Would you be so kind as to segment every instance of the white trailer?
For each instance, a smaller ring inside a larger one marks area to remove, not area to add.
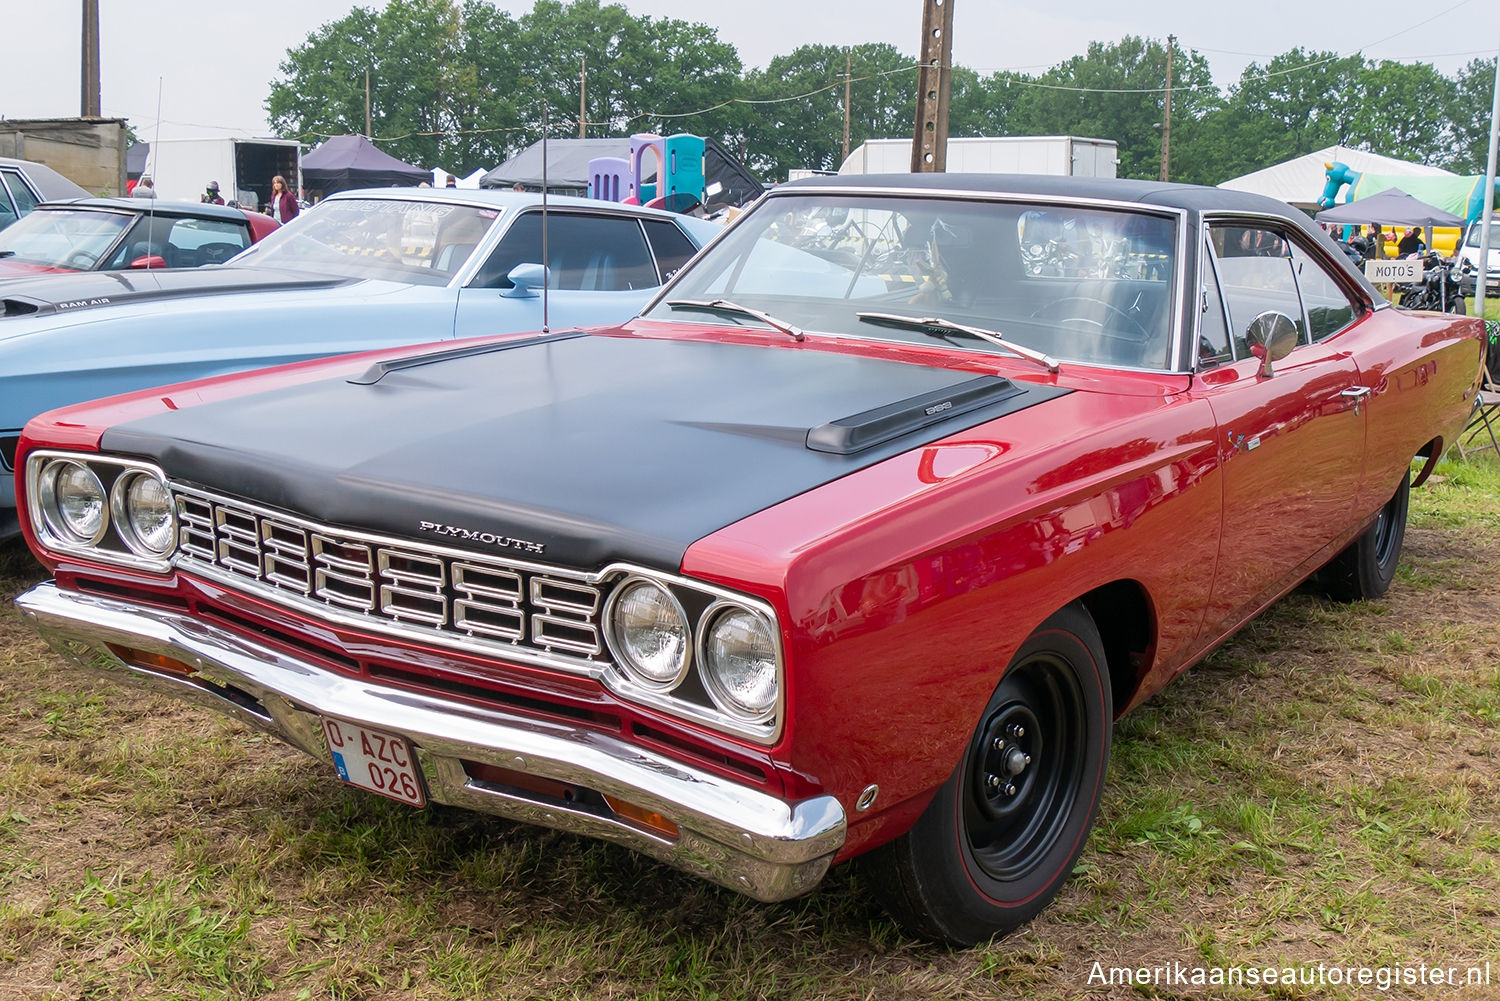
[[[950,138],[947,147],[946,171],[954,173],[1007,173],[1115,177],[1118,160],[1117,142],[1110,140],[1065,136],[1026,137]],[[838,174],[905,173],[910,171],[912,141],[908,139],[874,139],[861,144],[840,166]]]
[[[301,144],[294,140],[258,138],[210,137],[206,138],[165,138],[152,141],[144,173],[151,177],[159,197],[176,200],[199,201],[210,181],[218,181],[223,199],[250,210],[261,210],[268,202],[272,178],[278,175],[285,177],[290,191],[301,192]]]

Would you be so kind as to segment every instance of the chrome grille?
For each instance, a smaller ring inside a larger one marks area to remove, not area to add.
[[[456,645],[496,648],[511,656],[531,654],[595,666],[608,662],[599,624],[602,602],[601,589],[589,580],[529,564],[469,555],[408,542],[342,531],[231,499],[174,485],[173,492],[179,523],[179,567],[228,581],[239,588],[293,606],[310,604],[343,613],[356,626],[427,639],[447,637]]]

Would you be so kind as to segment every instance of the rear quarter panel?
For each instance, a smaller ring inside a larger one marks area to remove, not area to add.
[[[1480,384],[1484,323],[1478,318],[1387,308],[1378,311],[1334,338],[1353,353],[1361,372],[1361,381],[1371,388],[1366,435],[1366,470],[1357,510],[1366,522],[1389,500],[1414,455],[1435,439],[1437,453],[1451,444],[1467,422]]]

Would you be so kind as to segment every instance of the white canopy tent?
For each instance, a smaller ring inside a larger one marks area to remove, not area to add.
[[[1452,175],[1450,171],[1341,146],[1331,146],[1273,166],[1222,182],[1218,186],[1228,189],[1263,194],[1302,208],[1311,209],[1315,207],[1327,181],[1325,163],[1342,162],[1357,171],[1383,175],[1424,176]]]

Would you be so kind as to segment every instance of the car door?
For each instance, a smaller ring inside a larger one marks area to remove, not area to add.
[[[556,211],[547,213],[546,235],[549,281],[545,303],[547,324],[551,329],[619,323],[633,317],[657,289],[661,280],[639,221],[630,215]],[[454,324],[457,337],[542,329],[544,304],[540,289],[515,289],[507,276],[517,265],[542,263],[543,221],[540,210],[530,210],[517,215],[469,284],[461,290]]]
[[[1203,253],[1199,358],[1193,393],[1209,401],[1216,420],[1223,496],[1223,520],[1217,568],[1204,627],[1211,637],[1231,628],[1290,587],[1326,557],[1329,542],[1347,529],[1363,479],[1367,391],[1353,356],[1335,336],[1360,315],[1358,308],[1323,271],[1317,260],[1297,244],[1290,230],[1271,223],[1228,222],[1210,225]],[[1269,309],[1285,313],[1298,327],[1298,343],[1290,354],[1272,364],[1272,375],[1260,375],[1262,364],[1244,335],[1251,319]]]

